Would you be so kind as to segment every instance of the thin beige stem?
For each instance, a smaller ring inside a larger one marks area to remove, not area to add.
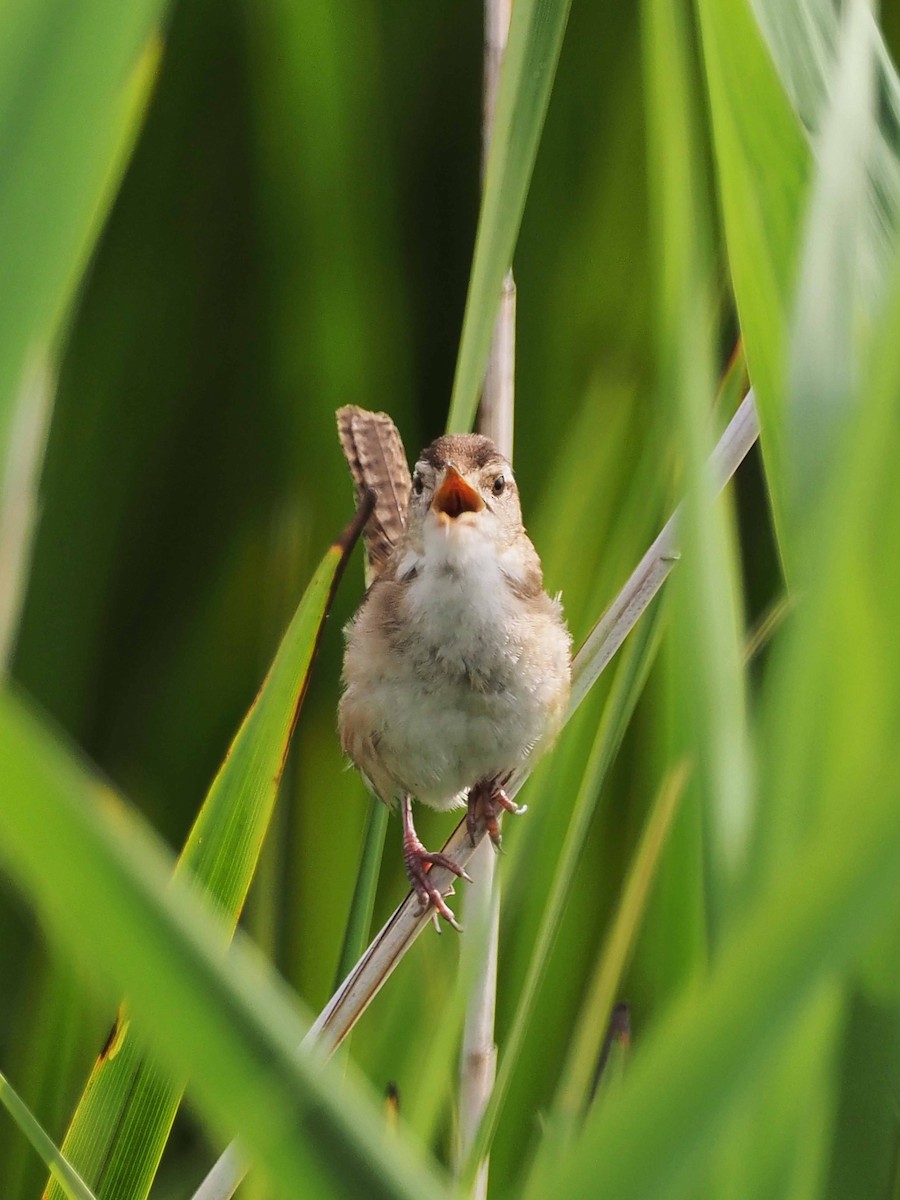
[[[410,892],[379,933],[308,1032],[298,1052],[330,1055],[350,1032],[423,929],[431,923],[431,911],[421,912],[416,897]],[[599,620],[573,660],[573,693],[569,715],[575,711],[650,603],[678,559],[678,511],[676,510],[608,609]],[[716,490],[723,488],[755,443],[760,433],[752,389],[738,408],[719,441],[711,459]],[[195,1194],[193,1200],[229,1200],[246,1172],[232,1143]],[[461,866],[466,867],[475,851],[462,819],[441,851]],[[433,868],[433,880],[446,896],[453,894],[454,876],[446,869]],[[505,790],[511,799],[518,795],[530,772],[516,772]],[[476,840],[479,845],[484,836],[482,831]]]
[[[473,854],[468,869],[473,882],[466,891],[464,903],[465,924],[473,934],[462,953],[471,960],[460,965],[472,982],[468,998],[460,1053],[456,1169],[458,1177],[468,1160],[495,1082],[497,1050],[494,1040],[499,932],[500,891],[493,848],[485,839]],[[478,427],[512,462],[515,398],[516,289],[511,268],[505,279],[486,371],[479,411]],[[492,134],[498,88],[511,17],[511,0],[485,0],[484,95],[482,137],[482,182],[485,175]],[[486,1200],[489,1166],[487,1155],[478,1166],[471,1192],[471,1200]]]
[[[487,367],[479,412],[479,431],[492,439],[504,455],[512,461],[514,435],[515,387],[515,353],[517,289],[511,269],[504,281],[497,321]]]

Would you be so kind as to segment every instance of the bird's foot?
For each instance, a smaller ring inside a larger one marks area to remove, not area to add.
[[[436,927],[440,933],[438,916],[443,917],[456,931],[463,932],[454,914],[445,901],[444,896],[431,877],[432,867],[444,868],[456,876],[470,882],[471,878],[465,870],[445,854],[428,852],[418,837],[412,825],[411,812],[408,816],[405,806],[404,817],[403,855],[406,872],[422,908],[423,912],[433,905]]]
[[[493,780],[483,781],[469,790],[467,801],[466,825],[471,842],[475,845],[479,821],[483,822],[486,831],[495,849],[501,850],[502,842],[499,824],[499,816],[505,811],[519,816],[527,811],[527,806],[519,806],[508,797],[503,786],[509,777],[505,777],[501,780]]]

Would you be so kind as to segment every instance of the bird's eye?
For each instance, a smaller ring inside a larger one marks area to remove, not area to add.
[[[416,495],[421,495],[424,489],[424,481],[422,475],[418,472],[416,472],[413,478],[413,489]]]
[[[492,486],[492,491],[495,496],[501,495],[505,489],[506,485],[506,480],[503,475],[499,475],[495,479]]]

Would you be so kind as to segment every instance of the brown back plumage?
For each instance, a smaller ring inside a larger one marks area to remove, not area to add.
[[[358,501],[368,488],[376,493],[375,508],[363,532],[367,561],[367,583],[377,577],[384,568],[405,527],[411,480],[401,437],[391,418],[386,413],[374,413],[349,404],[336,411],[338,435],[354,481]]]

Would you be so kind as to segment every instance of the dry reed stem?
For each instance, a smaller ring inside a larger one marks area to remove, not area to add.
[[[497,1049],[494,1039],[499,939],[500,892],[493,846],[484,839],[471,857],[469,868],[473,884],[465,891],[464,920],[471,933],[461,952],[469,961],[460,965],[472,982],[468,998],[460,1051],[458,1110],[458,1135],[455,1160],[457,1178],[467,1163],[493,1089],[496,1075]],[[515,398],[516,289],[511,269],[505,278],[486,370],[477,426],[512,462]],[[482,143],[482,183],[486,175],[500,76],[509,30],[512,0],[485,0],[484,11],[485,32]],[[487,1157],[480,1163],[471,1189],[471,1200],[486,1200],[489,1164]]]

